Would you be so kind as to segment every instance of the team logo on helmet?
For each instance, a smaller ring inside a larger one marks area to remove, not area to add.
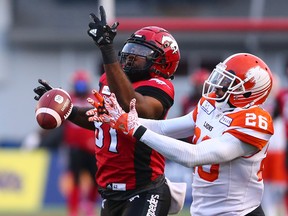
[[[177,42],[172,38],[168,36],[165,36],[165,34],[162,38],[162,43],[164,47],[165,48],[169,47],[173,50],[173,54],[175,54],[179,50]]]
[[[250,83],[251,83],[255,84],[252,86],[255,86],[257,81],[258,86],[259,85],[266,85],[269,83],[268,81],[270,78],[267,73],[267,77],[266,75],[265,79],[261,79],[262,76],[263,78],[263,74],[266,74],[264,69],[259,66],[255,66],[257,67],[254,67],[250,69],[249,70],[246,75],[246,79],[248,79]]]

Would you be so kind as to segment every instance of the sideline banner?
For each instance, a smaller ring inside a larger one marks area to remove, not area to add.
[[[21,150],[17,149],[0,149],[0,212],[16,212],[14,211],[28,212],[38,210],[42,207],[42,202],[45,190],[48,169],[50,157],[48,152],[44,150],[26,151]]]

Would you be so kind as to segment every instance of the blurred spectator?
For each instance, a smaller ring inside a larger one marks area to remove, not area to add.
[[[281,98],[283,97],[282,91],[280,91],[280,80],[278,76],[274,73],[274,81],[272,90],[267,100],[264,105],[264,108],[270,113],[273,118],[274,126],[274,134],[271,138],[269,142],[269,146],[268,150],[267,155],[264,161],[264,168],[263,177],[265,181],[265,188],[262,202],[264,211],[267,216],[286,216],[285,198],[286,184],[286,179],[285,156],[285,152],[287,140],[284,124],[283,113],[283,102]],[[288,94],[285,95],[288,97]]]
[[[202,96],[202,87],[204,82],[208,77],[210,73],[207,69],[203,68],[201,68],[196,70],[190,75],[189,80],[189,81],[191,85],[191,90],[188,95],[182,98],[181,105],[181,115],[184,115],[192,111],[197,104],[199,100]]]
[[[282,118],[284,125],[285,136],[286,140],[285,153],[284,158],[285,156],[285,164],[286,172],[287,174],[288,166],[288,126],[288,88],[286,87],[287,88],[282,88],[279,92],[277,96],[277,109],[278,113],[282,116]],[[288,191],[286,186],[285,202],[286,209],[288,209]],[[288,175],[286,175],[286,184],[287,186],[288,180]]]
[[[22,143],[22,148],[25,150],[32,150],[39,147],[42,148],[46,148],[52,150],[61,148],[60,156],[62,161],[61,165],[64,166],[64,173],[60,176],[59,183],[59,187],[60,191],[67,201],[68,216],[76,216],[80,215],[87,216],[93,216],[97,214],[94,212],[98,195],[97,187],[95,179],[96,167],[96,162],[94,149],[95,147],[95,141],[94,131],[88,130],[80,127],[74,124],[69,121],[65,121],[60,127],[52,130],[45,130],[40,128],[26,137]],[[87,97],[91,97],[90,79],[89,74],[85,71],[77,71],[72,75],[71,83],[72,91],[69,93],[75,106],[88,106]]]
[[[95,178],[96,168],[95,164],[96,164],[94,148],[95,148],[94,135],[94,131],[88,130],[80,127],[67,120],[63,125],[63,141],[68,149],[68,165],[67,170],[60,179],[60,188],[63,194],[67,196],[68,212],[69,216],[75,216],[80,215],[80,208],[85,216],[90,216],[94,215],[95,202],[98,195]],[[69,93],[75,106],[87,106],[87,97],[91,97],[90,80],[89,74],[85,71],[76,71],[72,77],[72,84],[73,90]]]

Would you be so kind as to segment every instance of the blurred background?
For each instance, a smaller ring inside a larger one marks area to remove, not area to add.
[[[120,23],[115,41],[116,50],[121,50],[123,43],[133,32],[144,26],[151,25],[158,25],[170,31],[177,41],[181,52],[181,61],[173,81],[176,91],[175,102],[167,118],[175,117],[183,114],[183,101],[191,92],[196,91],[190,78],[194,72],[200,69],[211,71],[215,65],[230,55],[237,52],[248,52],[258,55],[269,65],[271,70],[279,77],[279,86],[285,89],[288,85],[287,77],[288,57],[288,2],[284,0],[176,0],[168,0],[164,1],[156,0],[104,0],[100,1],[92,0],[0,0],[0,96],[1,100],[0,115],[0,215],[52,215],[66,215],[65,204],[65,194],[61,185],[61,174],[65,168],[65,150],[60,144],[50,145],[46,148],[38,148],[42,133],[35,119],[34,111],[36,103],[32,89],[38,85],[37,79],[41,78],[48,81],[55,87],[71,90],[71,75],[78,70],[84,70],[89,73],[92,87],[98,89],[98,79],[103,71],[100,52],[87,34],[90,12],[97,14],[99,4],[104,5],[110,25],[116,20]],[[186,168],[168,161],[167,174],[172,180],[191,182],[192,170]],[[180,215],[189,215],[189,205],[191,201],[191,186],[188,185],[185,209]],[[277,215],[285,214],[277,207]],[[100,204],[100,197],[96,202]]]

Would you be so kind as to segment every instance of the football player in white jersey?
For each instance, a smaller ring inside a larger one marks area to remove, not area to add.
[[[192,188],[193,201],[190,210],[192,216],[210,216],[214,215],[229,216],[261,216],[265,215],[261,207],[261,203],[264,187],[262,176],[263,162],[267,154],[268,142],[274,132],[272,119],[268,112],[261,108],[269,94],[272,87],[272,75],[270,70],[263,60],[256,56],[248,53],[237,53],[218,64],[204,83],[202,97],[194,110],[187,115],[177,118],[165,120],[150,120],[138,118],[135,108],[136,99],[131,100],[130,113],[125,113],[119,105],[114,94],[105,98],[105,105],[110,115],[97,116],[93,110],[88,111],[89,120],[106,122],[116,129],[151,147],[169,159],[188,167],[194,168],[194,174]],[[192,136],[194,145],[177,139]]]

